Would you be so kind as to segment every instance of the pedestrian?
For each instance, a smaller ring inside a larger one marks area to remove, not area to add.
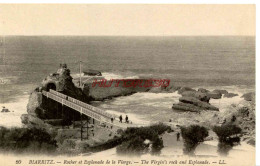
[[[123,119],[121,114],[119,117],[120,123],[122,123],[122,119]]]
[[[130,122],[128,120],[128,116],[126,115],[125,119],[125,123],[126,123]]]
[[[114,118],[112,116],[111,121],[112,124],[114,119]]]
[[[236,116],[233,115],[231,121],[234,122],[236,121]]]
[[[180,133],[178,131],[177,136],[177,141],[179,141],[180,137]]]

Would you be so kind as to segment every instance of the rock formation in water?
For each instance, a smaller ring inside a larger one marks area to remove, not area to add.
[[[231,98],[237,96],[238,96],[238,94],[232,93],[228,93],[223,95],[225,96],[223,97],[227,98]]]
[[[143,87],[135,86],[126,86],[123,80],[122,81],[118,80],[114,81],[108,80],[99,80],[97,83],[93,82],[88,82],[84,83],[84,92],[87,92],[91,100],[96,101],[101,101],[105,99],[110,99],[114,97],[125,96],[130,95],[134,93],[140,92],[144,92],[148,91],[151,87],[145,87],[145,82],[148,80],[142,79],[128,79],[129,81],[133,81],[137,82],[137,81],[141,82],[142,86]]]
[[[179,89],[178,93],[182,95],[183,96],[179,98],[179,103],[177,104],[173,104],[172,108],[178,110],[189,111],[194,112],[198,112],[204,110],[208,110],[219,111],[219,109],[209,103],[210,98],[215,97],[215,98],[217,97],[212,95],[213,93],[206,91],[208,90],[203,89],[199,89],[199,91],[197,91],[191,88],[186,87]]]
[[[243,98],[247,101],[255,101],[255,92],[250,92],[245,94],[240,98]]]

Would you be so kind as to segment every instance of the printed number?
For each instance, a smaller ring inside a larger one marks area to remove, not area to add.
[[[20,160],[16,160],[16,164],[21,164],[22,161]]]

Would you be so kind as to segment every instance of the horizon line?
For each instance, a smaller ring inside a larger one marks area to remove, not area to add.
[[[12,37],[16,36],[29,37],[33,37],[37,36],[42,37],[62,37],[66,36],[71,37],[256,37],[256,35],[20,35],[22,34],[16,35],[12,35],[8,34],[10,35],[2,35],[0,36]]]

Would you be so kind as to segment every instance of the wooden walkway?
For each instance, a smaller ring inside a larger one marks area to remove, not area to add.
[[[120,127],[118,128],[137,127],[139,126],[137,125],[126,123],[120,123],[118,118],[115,117],[117,116],[108,113],[103,110],[85,103],[81,101],[68,96],[58,92],[51,89],[50,90],[49,92],[43,90],[42,93],[45,96],[49,99],[49,98],[66,106],[70,108],[96,120],[110,125]],[[114,120],[113,123],[111,122],[111,118],[115,119]]]

